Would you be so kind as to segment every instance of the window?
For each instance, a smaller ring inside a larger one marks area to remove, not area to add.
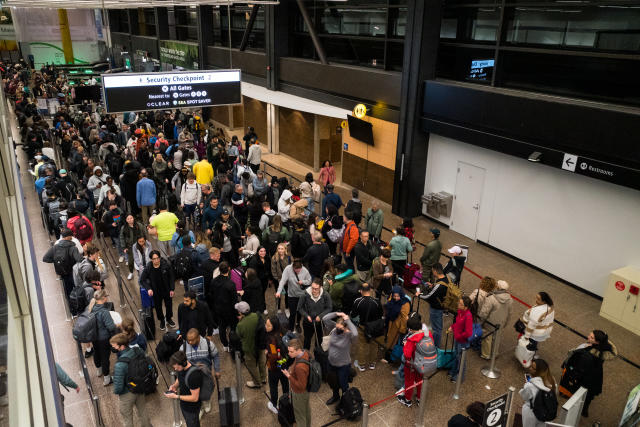
[[[488,1],[477,2],[472,0],[445,0],[440,32],[440,44],[438,53],[437,76],[457,80],[612,102],[640,105],[640,93],[634,89],[637,85],[635,79],[640,49],[640,7],[622,3],[617,5],[607,0],[594,0],[590,2],[537,0],[507,0],[503,14],[500,6],[494,6]]]
[[[252,7],[235,5],[231,7],[231,44],[233,48],[239,48],[252,11]],[[224,5],[214,9],[214,45],[229,47],[228,10]],[[265,22],[264,7],[260,7],[251,32],[248,39],[246,49],[264,51],[265,47]]]
[[[112,9],[108,11],[109,20],[109,24],[112,31],[116,32],[129,33],[129,23],[128,10],[124,9]]]
[[[308,0],[304,2],[329,61],[354,65],[401,71],[403,59],[403,40],[406,30],[407,13],[406,0],[349,0],[345,2],[331,2]],[[308,30],[296,3],[291,3],[289,11],[291,18],[290,27],[294,29],[289,38],[290,56],[317,59],[317,54],[309,36]]]
[[[195,7],[177,6],[174,9],[174,17],[175,23],[176,39],[182,41],[198,41],[198,19],[197,10]]]

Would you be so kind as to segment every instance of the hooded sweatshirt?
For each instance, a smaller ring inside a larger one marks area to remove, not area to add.
[[[530,381],[527,381],[523,387],[519,392],[520,397],[524,400],[524,404],[522,408],[523,427],[545,427],[545,422],[537,420],[531,406],[535,398],[539,391],[550,391],[550,388],[544,385],[544,383],[541,377],[532,377]]]
[[[288,190],[284,190],[278,201],[278,212],[281,217],[283,222],[289,221],[290,209],[290,203],[288,203],[292,196],[292,192]]]
[[[498,289],[490,293],[489,293],[479,311],[478,316],[481,320],[489,322],[494,325],[499,325],[500,327],[504,327],[510,315],[512,308],[512,297],[506,289]]]
[[[304,297],[299,300],[298,307],[298,311],[305,320],[308,316],[315,320],[316,316],[322,318],[332,310],[332,304],[331,299],[328,294],[323,291],[321,286],[319,294],[316,298],[313,296],[311,287],[306,289]]]
[[[87,184],[87,188],[92,192],[95,200],[98,200],[100,195],[101,187],[98,187],[99,184],[106,185],[106,175],[103,173],[99,178],[96,174],[97,170],[102,171],[102,168],[99,166],[95,166],[93,170],[93,175],[89,179]]]

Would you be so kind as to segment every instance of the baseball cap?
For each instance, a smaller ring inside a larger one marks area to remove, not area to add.
[[[223,209],[222,211],[222,215],[229,215],[229,211],[227,209]]]
[[[248,303],[244,301],[242,301],[240,302],[235,304],[234,308],[239,312],[239,313],[244,314],[248,313],[250,311],[250,307]]]
[[[64,237],[68,237],[73,236],[73,231],[67,228],[66,228],[61,232],[61,236]]]
[[[67,170],[65,169],[60,169],[59,172],[60,175],[65,175],[67,174]]]
[[[439,229],[434,227],[435,228],[431,228],[430,231],[433,235],[438,236],[440,235],[440,231]]]
[[[451,254],[460,254],[462,253],[462,249],[458,246],[456,245],[447,250]]]

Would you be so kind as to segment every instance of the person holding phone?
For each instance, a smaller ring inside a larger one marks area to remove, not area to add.
[[[181,411],[187,427],[200,427],[200,421],[201,403],[199,399],[200,395],[200,390],[203,380],[201,371],[197,368],[192,370],[189,376],[189,381],[187,384],[187,374],[193,366],[187,358],[186,354],[182,351],[178,351],[170,357],[169,364],[177,374],[177,379],[164,394],[167,398],[179,400]]]

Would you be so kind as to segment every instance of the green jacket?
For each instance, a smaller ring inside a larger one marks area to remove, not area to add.
[[[332,301],[332,311],[339,312],[343,310],[342,303],[344,291],[344,283],[350,282],[353,278],[357,280],[357,276],[353,273],[352,275],[345,277],[340,280],[335,281],[328,291]]]
[[[434,239],[425,246],[423,253],[420,259],[421,264],[423,268],[423,272],[430,272],[431,267],[439,261],[441,253],[442,248],[442,244],[439,239]]]
[[[133,246],[137,241],[138,238],[142,237],[146,237],[146,230],[143,224],[137,221],[134,221],[134,226],[130,227],[126,222],[121,228],[119,234],[121,243],[124,249],[131,250]]]
[[[242,318],[237,325],[236,332],[241,340],[242,344],[242,349],[245,355],[255,355],[255,335],[258,324],[258,316],[255,312],[247,315]]]
[[[77,389],[78,385],[74,382],[62,368],[58,363],[55,364],[56,368],[56,371],[58,379],[58,382],[65,387],[70,388]]]
[[[368,208],[366,216],[366,228],[370,235],[375,237],[380,238],[383,226],[384,219],[384,215],[383,210],[379,209],[375,212],[370,208]]]
[[[138,347],[128,347],[124,350],[118,354],[118,358],[114,366],[113,382],[114,388],[113,390],[115,395],[122,395],[130,392],[129,391],[127,385],[126,386],[129,363],[120,361],[124,356],[132,360],[135,355],[136,351],[144,351]]]
[[[410,241],[406,236],[396,235],[391,239],[390,243],[391,249],[391,260],[406,260],[408,253],[413,251],[412,245]]]

